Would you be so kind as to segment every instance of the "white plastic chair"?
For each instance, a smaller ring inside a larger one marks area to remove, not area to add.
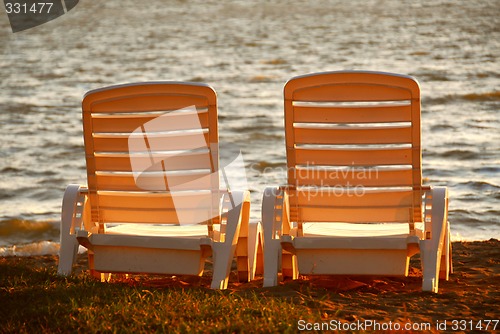
[[[206,84],[179,82],[149,82],[114,86],[91,91],[85,95],[82,105],[88,186],[69,185],[63,198],[59,273],[65,275],[71,274],[79,244],[88,249],[90,270],[103,277],[109,273],[147,273],[177,275],[202,275],[207,257],[213,257],[213,276],[211,288],[226,289],[233,260],[237,256],[238,277],[242,281],[253,279],[260,236],[260,224],[249,224],[250,200],[249,191],[221,190],[219,180],[219,155],[216,92]]]
[[[278,284],[278,274],[295,279],[300,275],[332,274],[337,275],[365,275],[408,276],[409,258],[420,252],[423,271],[423,290],[437,292],[439,278],[447,279],[451,270],[451,249],[449,225],[447,214],[448,197],[446,187],[432,188],[422,184],[421,156],[420,93],[418,82],[409,76],[377,72],[343,71],[310,74],[293,78],[284,87],[284,99],[288,184],[281,187],[270,187],[265,190],[262,207],[262,220],[264,232],[264,287]]]

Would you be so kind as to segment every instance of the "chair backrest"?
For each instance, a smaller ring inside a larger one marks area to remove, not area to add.
[[[422,189],[420,134],[420,95],[418,82],[413,77],[379,72],[343,71],[311,74],[292,78],[284,87],[286,142],[291,221],[302,222],[413,222],[422,220]]]
[[[113,86],[91,91],[86,94],[82,102],[84,137],[92,221],[100,224],[100,228],[109,223],[184,224],[207,222],[209,226],[219,220],[218,135],[216,92],[206,84],[179,82],[148,82]]]

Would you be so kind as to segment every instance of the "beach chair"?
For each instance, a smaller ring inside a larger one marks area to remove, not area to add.
[[[88,92],[83,99],[82,110],[88,186],[69,185],[64,195],[62,209],[60,260],[58,274],[67,275],[71,273],[79,244],[88,249],[90,270],[103,276],[112,273],[143,273],[181,275],[203,275],[206,260],[210,255],[213,260],[212,288],[226,289],[232,264],[236,255],[239,281],[248,281],[254,277],[260,227],[259,223],[249,225],[250,196],[248,191],[220,189],[219,172],[225,169],[219,167],[218,121],[215,90],[205,84],[181,82],[150,82],[112,86]]]
[[[284,86],[287,169],[288,185],[266,188],[263,196],[262,217],[264,236],[264,287],[278,284],[278,275],[295,279],[300,275],[363,275],[408,276],[409,258],[419,252],[423,273],[423,290],[437,292],[439,278],[448,279],[451,267],[450,227],[447,218],[448,193],[445,187],[431,187],[422,185],[420,109],[420,91],[418,82],[409,76],[378,72],[343,71],[311,74],[292,78]]]

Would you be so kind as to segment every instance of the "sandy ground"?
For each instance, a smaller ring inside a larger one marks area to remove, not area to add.
[[[473,331],[484,332],[487,320],[500,320],[500,241],[492,239],[484,242],[461,242],[453,244],[453,258],[454,272],[448,281],[440,281],[438,294],[426,293],[421,292],[421,274],[418,259],[412,260],[409,277],[394,278],[384,277],[301,277],[297,280],[287,280],[272,288],[262,288],[262,280],[259,276],[255,281],[248,283],[235,283],[235,272],[229,287],[230,292],[243,294],[256,292],[264,297],[284,298],[320,311],[322,321],[330,323],[332,320],[347,323],[373,321],[388,327],[389,322],[410,323],[415,326],[430,324],[426,331],[439,332],[445,328],[449,332],[469,332]],[[131,278],[117,278],[116,281],[133,285],[144,285],[158,288],[181,287],[210,287],[210,274],[203,277],[167,277],[135,276]],[[57,256],[42,256],[40,257],[13,257],[1,259],[3,263],[21,261],[32,265],[53,268],[57,267]],[[85,270],[87,263],[86,256],[80,254],[76,271]],[[495,328],[500,332],[500,322]],[[483,331],[479,330],[478,324],[483,327]],[[493,327],[492,321],[487,332]]]

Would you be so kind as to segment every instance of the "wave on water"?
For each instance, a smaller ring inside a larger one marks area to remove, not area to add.
[[[277,140],[275,141],[281,140],[285,137],[284,136],[280,134],[264,132],[254,132],[250,134],[249,139],[250,140],[263,140],[261,141],[270,140]]]
[[[49,221],[35,221],[16,219],[12,219],[8,220],[0,221],[0,246],[4,246],[16,244],[24,244],[31,243],[34,241],[45,241],[50,242],[59,240],[60,230],[57,222]]]
[[[11,256],[26,256],[49,255],[58,255],[60,247],[60,232],[59,223],[55,221],[35,221],[16,219],[4,220],[0,222],[0,257]],[[80,246],[79,250],[80,254],[86,250]]]
[[[79,15],[72,15],[72,20],[57,20],[58,29],[38,28],[27,34],[10,35],[7,30],[1,31],[0,92],[0,254],[56,253],[58,248],[60,207],[65,185],[72,183],[87,183],[81,119],[81,101],[83,94],[91,89],[122,83],[164,80],[204,82],[214,87],[217,92],[221,163],[242,151],[247,169],[248,187],[252,192],[252,219],[260,220],[262,192],[267,186],[285,183],[287,174],[285,135],[283,123],[283,86],[292,77],[309,73],[352,69],[395,72],[415,76],[421,85],[423,161],[426,183],[450,187],[450,222],[458,240],[484,240],[496,235],[500,240],[500,223],[497,209],[500,196],[498,134],[498,113],[500,98],[497,43],[498,21],[498,1],[433,1],[431,5],[408,6],[409,1],[384,1],[383,12],[378,0],[338,1],[310,1],[298,11],[289,1],[262,2],[257,6],[249,1],[173,1],[153,11],[147,6],[128,6],[132,1],[107,1],[104,11],[99,1],[86,1],[78,7]],[[447,31],[445,40],[441,31]]]
[[[430,131],[437,131],[450,130],[454,130],[458,127],[448,124],[435,124],[437,125],[432,125],[430,129],[432,130]]]
[[[491,92],[477,93],[473,93],[461,94],[457,95],[453,94],[446,95],[433,97],[433,96],[422,96],[422,102],[424,106],[429,105],[445,105],[449,103],[454,103],[459,100],[463,100],[471,102],[493,102],[500,101],[500,91],[489,91]]]
[[[470,160],[477,159],[481,155],[477,152],[469,150],[455,149],[454,150],[450,150],[442,153],[434,153],[435,156],[439,156],[445,158],[455,158],[459,160]]]
[[[466,94],[462,96],[461,97],[466,100],[473,101],[500,101],[500,91],[495,91],[491,92],[481,93],[476,93]]]
[[[252,165],[252,169],[261,172],[261,173],[267,171],[265,170],[274,169],[284,169],[286,168],[286,164],[284,162],[274,163],[266,161],[259,161],[253,164]]]
[[[483,181],[466,181],[468,182],[463,182],[456,185],[456,187],[459,187],[465,189],[472,189],[478,191],[496,191],[500,190],[500,186],[489,182]]]
[[[57,255],[59,251],[60,247],[59,242],[47,241],[43,241],[39,242],[22,245],[17,245],[2,247],[0,247],[0,256],[4,257],[11,256],[28,256],[51,255]]]
[[[437,81],[451,81],[451,79],[449,78],[447,73],[441,71],[426,69],[424,70],[418,71],[417,73],[413,73],[414,76],[418,78],[420,82]],[[414,54],[418,56],[424,55],[428,55],[429,54],[421,53]]]

